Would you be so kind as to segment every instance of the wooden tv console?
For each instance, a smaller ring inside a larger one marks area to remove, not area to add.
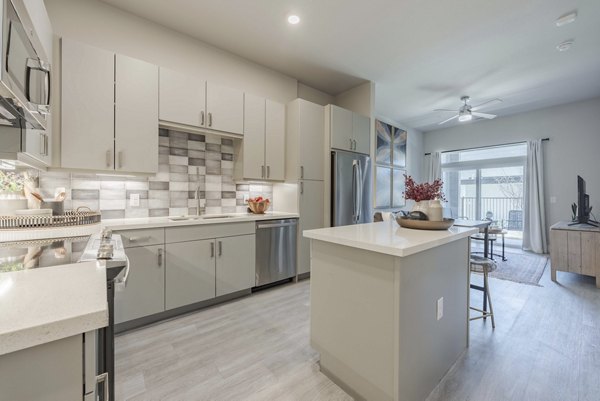
[[[580,224],[569,226],[570,222],[559,222],[550,227],[551,269],[551,279],[556,282],[556,271],[562,271],[569,272],[591,276],[596,278],[596,287],[600,289],[600,228]]]

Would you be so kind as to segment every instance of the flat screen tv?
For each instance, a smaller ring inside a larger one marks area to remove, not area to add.
[[[589,202],[589,196],[586,192],[586,182],[581,176],[577,176],[577,189],[578,193],[577,198],[577,215],[576,219],[575,224],[586,224],[594,226],[598,226],[598,222],[590,219],[590,215],[591,209]]]

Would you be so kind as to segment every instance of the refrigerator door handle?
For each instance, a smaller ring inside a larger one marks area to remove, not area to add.
[[[357,205],[356,220],[357,224],[360,221],[362,208],[363,199],[362,198],[363,184],[362,180],[363,180],[362,168],[360,160],[358,160],[357,163]]]
[[[358,202],[359,204],[358,195],[359,191],[358,190],[358,183],[359,179],[358,175],[359,169],[359,165],[357,160],[353,160],[352,171],[352,190],[353,212],[353,223],[356,223],[358,220]]]

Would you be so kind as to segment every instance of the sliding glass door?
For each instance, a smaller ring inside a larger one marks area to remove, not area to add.
[[[450,210],[449,214],[455,218],[478,219],[487,219],[492,221],[494,225],[507,230],[508,236],[518,241],[522,238],[523,222],[524,170],[526,152],[526,145],[522,144],[448,152],[442,154],[442,168],[445,194],[447,199],[446,207]]]

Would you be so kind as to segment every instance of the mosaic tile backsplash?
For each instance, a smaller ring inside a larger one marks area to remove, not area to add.
[[[155,176],[130,178],[89,174],[57,172],[45,172],[40,174],[39,185],[43,197],[53,197],[56,188],[65,187],[67,194],[65,209],[76,209],[81,206],[86,206],[93,210],[101,210],[103,219],[122,218],[153,217],[174,215],[195,214],[197,210],[196,190],[199,194],[202,211],[207,214],[242,212],[247,210],[244,201],[244,197],[264,196],[272,199],[273,188],[269,183],[258,183],[236,182],[233,177],[234,161],[233,140],[210,134],[201,135],[162,129],[159,132],[159,171]],[[131,194],[139,194],[139,206],[130,206]]]

